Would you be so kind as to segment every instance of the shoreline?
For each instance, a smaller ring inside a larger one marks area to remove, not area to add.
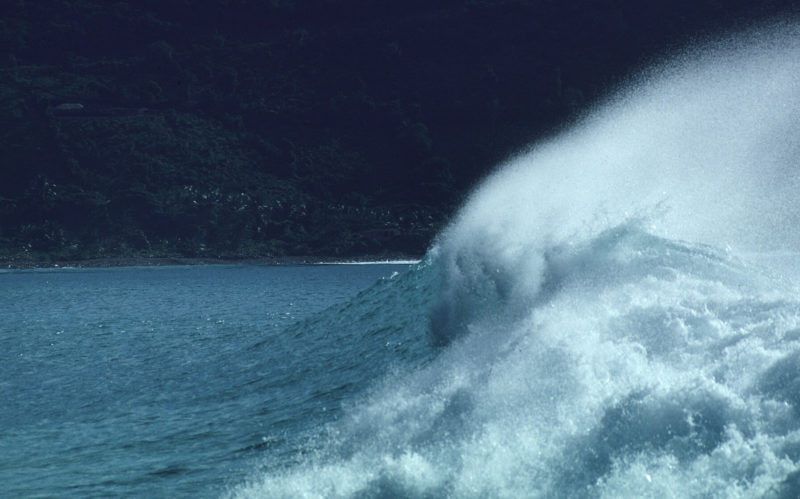
[[[130,267],[183,266],[212,265],[261,265],[280,266],[303,265],[358,264],[414,264],[423,258],[406,255],[380,256],[367,255],[349,258],[325,256],[294,256],[272,257],[238,258],[202,258],[180,257],[115,257],[78,260],[48,261],[0,259],[0,272],[10,270],[57,269],[103,268]]]

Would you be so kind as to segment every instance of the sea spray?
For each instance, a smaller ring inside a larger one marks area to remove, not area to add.
[[[380,313],[381,304],[359,297],[356,316],[372,317],[366,331],[357,319],[342,326],[351,336],[384,330],[373,319],[415,327],[391,329],[392,341],[418,340],[423,316],[427,321],[428,347],[414,350],[426,360],[400,359],[369,391],[346,403],[341,417],[305,443],[306,459],[288,465],[267,457],[267,471],[231,491],[233,496],[312,497],[790,497],[800,495],[800,294],[794,278],[798,273],[800,153],[800,29],[787,23],[744,33],[689,52],[650,71],[564,133],[513,158],[479,188],[421,265],[400,279],[427,284],[421,287],[404,285],[388,316]],[[779,269],[763,254],[779,251],[785,257]],[[304,327],[323,325],[333,319],[325,315]],[[399,306],[404,295],[411,306]]]

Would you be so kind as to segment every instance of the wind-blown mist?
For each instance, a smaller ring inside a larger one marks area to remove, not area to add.
[[[513,158],[479,188],[419,267],[360,297],[344,310],[327,312],[305,326],[371,336],[390,330],[394,344],[417,345],[401,351],[383,380],[345,408],[344,415],[304,443],[305,458],[286,463],[268,456],[266,468],[234,495],[282,497],[794,497],[800,492],[800,294],[794,278],[800,276],[800,163],[800,28],[789,24],[734,36],[693,51],[651,70],[567,131]]]
[[[622,92],[570,130],[514,159],[479,189],[445,238],[444,246],[460,245],[462,238],[473,239],[475,230],[493,240],[500,234],[498,245],[529,248],[532,240],[545,245],[604,228],[625,219],[655,215],[656,232],[669,237],[743,248],[796,247],[800,234],[794,228],[800,220],[800,208],[796,194],[800,178],[798,167],[800,116],[800,31],[790,26],[771,36],[749,34],[685,56],[644,74],[638,84]],[[665,213],[652,212],[658,204]]]

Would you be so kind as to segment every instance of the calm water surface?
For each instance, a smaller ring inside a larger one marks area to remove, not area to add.
[[[343,300],[408,265],[381,265],[285,266],[219,266],[49,270],[0,273],[0,401],[0,497],[69,496],[81,497],[130,496],[216,496],[251,472],[260,455],[266,452],[291,460],[297,446],[292,443],[315,425],[328,419],[338,409],[338,395],[320,387],[319,365],[314,378],[306,376],[311,366],[326,362],[331,341],[286,332],[288,326]],[[314,400],[315,390],[324,392],[329,400]]]

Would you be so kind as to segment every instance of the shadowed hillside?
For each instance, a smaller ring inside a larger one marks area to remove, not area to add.
[[[793,2],[700,1],[688,3],[625,0],[572,2],[507,0],[418,1],[350,0],[38,1],[8,0],[0,14],[0,133],[0,258],[7,260],[74,260],[109,257],[167,257],[238,258],[292,255],[352,256],[422,254],[468,190],[499,161],[536,138],[552,132],[652,58],[719,29],[746,25],[756,19],[793,13]]]

